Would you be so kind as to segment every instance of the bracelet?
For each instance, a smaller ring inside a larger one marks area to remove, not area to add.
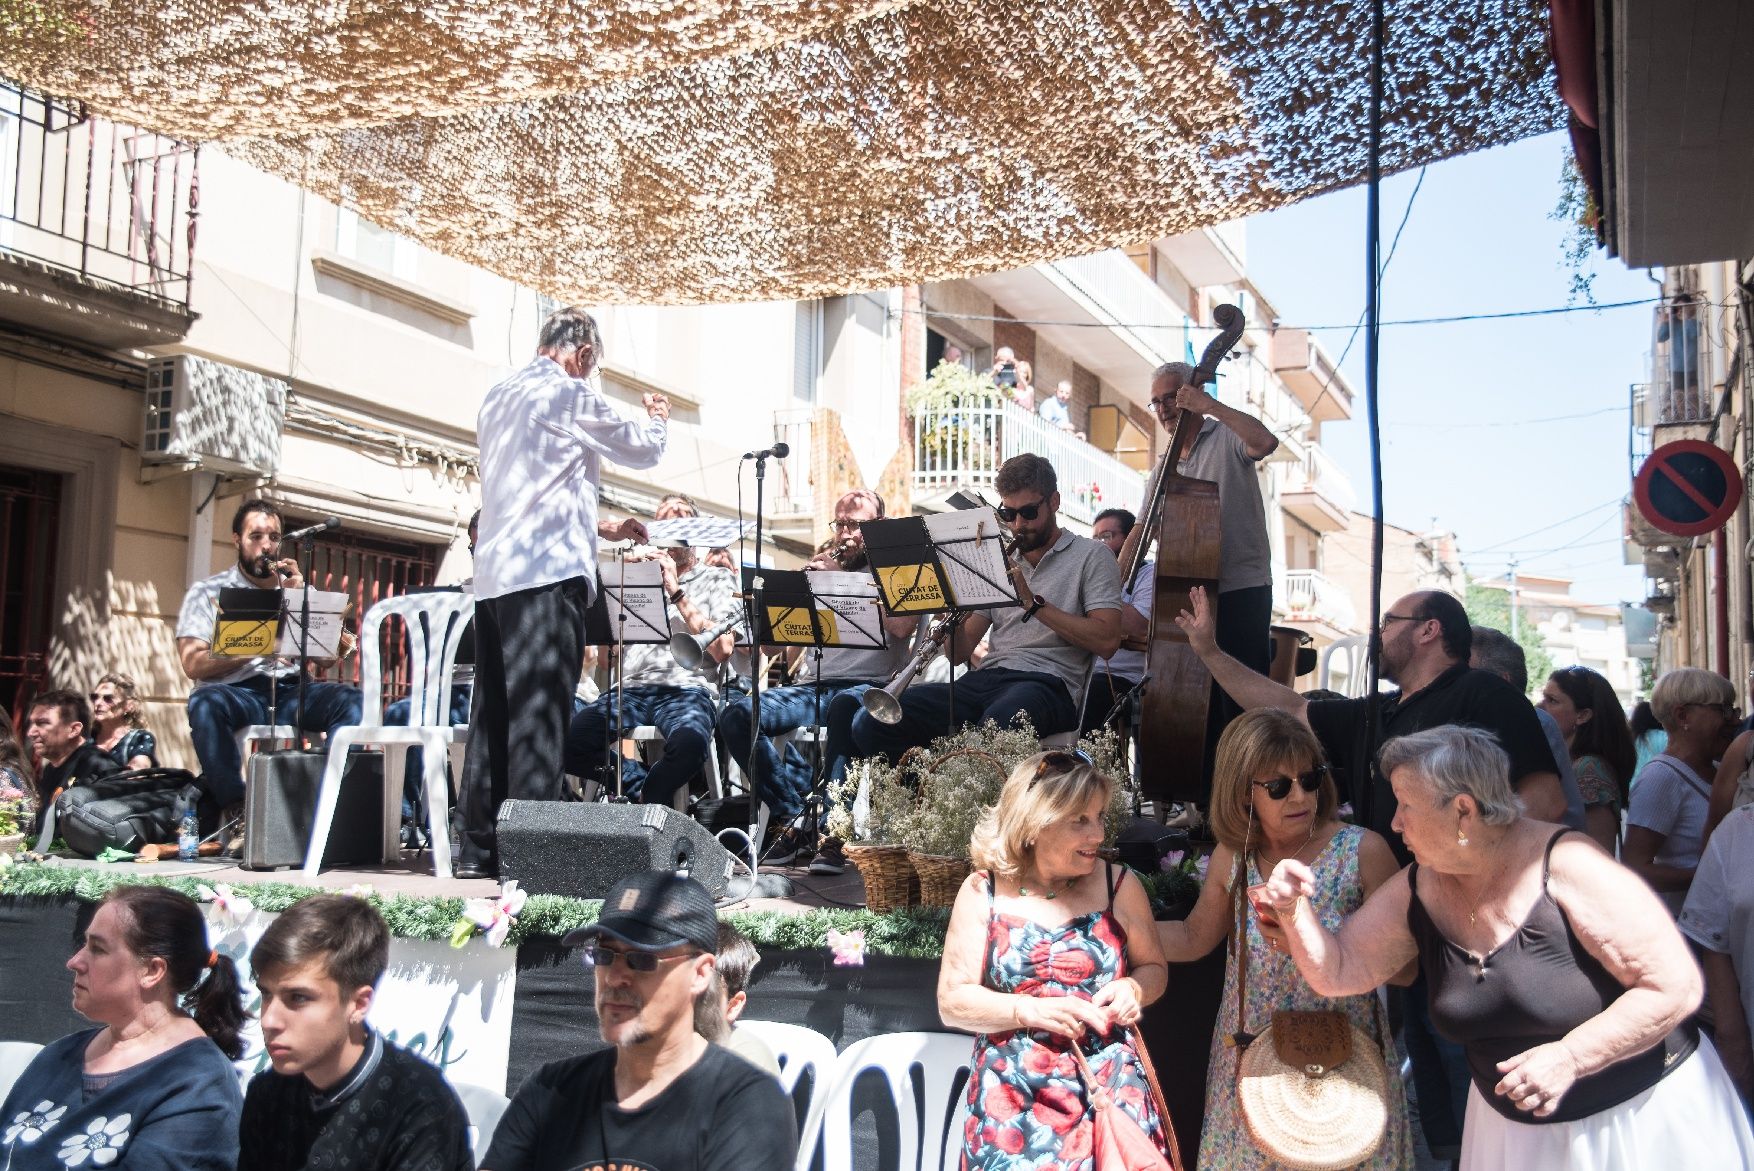
[[[684,590],[680,586],[667,597],[671,605],[680,605],[684,595]]]

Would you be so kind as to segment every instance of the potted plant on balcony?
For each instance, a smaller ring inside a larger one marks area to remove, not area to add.
[[[940,363],[928,378],[908,390],[907,406],[914,421],[916,450],[925,469],[949,471],[970,468],[997,468],[998,437],[996,428],[984,425],[995,418],[992,413],[1010,398],[986,373],[975,373],[956,363]]]

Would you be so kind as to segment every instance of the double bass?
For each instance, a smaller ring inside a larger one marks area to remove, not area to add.
[[[1218,484],[1182,475],[1175,470],[1184,441],[1202,426],[1203,417],[1185,409],[1178,414],[1171,442],[1153,473],[1141,521],[1140,538],[1123,568],[1123,582],[1135,581],[1153,537],[1157,544],[1152,615],[1147,654],[1147,674],[1139,689],[1141,708],[1136,755],[1142,794],[1147,800],[1196,801],[1206,800],[1205,753],[1212,677],[1173,619],[1190,605],[1190,590],[1201,585],[1216,605],[1220,572],[1221,522]],[[1238,342],[1246,324],[1239,307],[1221,303],[1212,312],[1220,333],[1207,345],[1187,384],[1200,388],[1214,381],[1218,364]]]

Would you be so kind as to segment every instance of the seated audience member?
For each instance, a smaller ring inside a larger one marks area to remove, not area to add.
[[[10,811],[22,826],[28,829],[35,819],[36,797],[33,773],[29,757],[15,733],[10,715],[4,708],[0,708],[0,805]]]
[[[1529,689],[1526,656],[1522,646],[1502,631],[1476,624],[1471,629],[1470,667],[1495,674],[1509,683],[1525,698]],[[1554,760],[1564,801],[1564,811],[1552,819],[1575,829],[1586,829],[1585,805],[1561,728],[1554,716],[1539,705],[1534,705],[1534,711]]]
[[[0,1111],[0,1146],[7,1171],[44,1171],[112,1167],[134,1171],[230,1171],[238,1165],[238,1128],[241,1098],[234,1062],[244,1051],[239,1032],[245,1020],[237,971],[230,959],[209,949],[206,919],[195,900],[167,888],[122,885],[112,888],[101,900],[68,967],[73,974],[73,1009],[102,1027],[71,1034],[41,1049],[12,1086]]]
[[[94,743],[123,769],[130,770],[157,767],[155,736],[145,727],[134,679],[124,674],[106,673],[99,680],[89,697],[94,719],[89,733]]]
[[[718,920],[709,893],[695,880],[648,870],[628,876],[608,892],[599,921],[565,936],[565,945],[586,945],[594,968],[596,1014],[605,1048],[587,1055],[549,1063],[522,1084],[502,1118],[481,1166],[490,1171],[573,1171],[578,1168],[641,1167],[667,1171],[748,1171],[790,1168],[796,1158],[797,1136],[793,1107],[775,1079],[695,1032],[695,1004],[708,990],[718,942]]]
[[[905,664],[918,617],[884,617],[887,647],[882,650],[790,648],[796,656],[791,685],[764,689],[761,694],[761,737],[751,748],[752,700],[741,695],[726,702],[717,727],[731,756],[752,780],[757,797],[768,805],[774,833],[762,860],[778,866],[808,861],[814,844],[794,823],[801,818],[812,783],[809,755],[796,752],[782,756],[771,738],[821,724],[829,729],[824,749],[825,776],[830,782],[843,780],[852,750],[851,725],[860,698],[872,685],[881,685]],[[807,572],[859,570],[867,565],[860,523],[885,517],[883,499],[865,488],[846,493],[836,504],[832,538],[839,548],[821,552],[805,567]],[[811,869],[818,874],[840,873],[845,865],[837,843],[825,845]]]
[[[330,1167],[374,1171],[473,1171],[467,1115],[454,1092],[435,1067],[383,1038],[366,1020],[389,957],[389,932],[381,915],[365,900],[337,893],[304,898],[276,917],[251,951],[250,964],[261,999],[259,1014],[263,1043],[271,1066],[249,1081],[239,1131],[239,1166],[254,1171]]]
[[[1562,734],[1585,809],[1586,831],[1611,854],[1617,854],[1621,815],[1626,806],[1627,786],[1633,774],[1636,753],[1623,708],[1607,679],[1585,666],[1569,666],[1553,672],[1545,684],[1538,707]]]
[[[963,662],[985,635],[990,649],[978,668],[956,678],[955,712],[960,722],[977,725],[989,719],[1003,726],[1024,715],[1039,736],[1075,730],[1092,660],[1114,655],[1121,640],[1121,585],[1115,557],[1098,542],[1062,530],[1056,521],[1060,499],[1053,465],[1038,455],[1022,454],[1005,461],[998,473],[999,518],[1010,526],[1016,541],[1012,564],[1013,584],[1025,605],[969,614],[955,631],[954,662]],[[902,691],[900,722],[886,725],[862,710],[851,725],[858,756],[884,755],[898,761],[904,751],[949,731],[949,684],[919,683]]]
[[[87,730],[91,725],[91,712],[84,697],[69,690],[53,690],[40,693],[32,700],[25,737],[40,759],[40,771],[37,781],[37,825],[61,790],[122,771],[121,767],[87,738]]]
[[[1123,645],[1115,654],[1097,664],[1085,700],[1081,734],[1089,734],[1111,719],[1120,720],[1114,709],[1137,687],[1146,673],[1146,653]],[[1155,589],[1155,562],[1149,559],[1143,561],[1134,581],[1122,583],[1122,635],[1124,642],[1149,640]],[[1092,536],[1118,558],[1129,534],[1137,522],[1133,514],[1125,509],[1113,508],[1099,512],[1093,525]]]
[[[616,684],[573,716],[565,747],[565,772],[598,781],[613,791],[616,781],[614,763],[606,753],[637,726],[655,725],[664,736],[663,757],[649,768],[638,760],[622,762],[622,781],[625,794],[644,803],[666,804],[698,774],[712,746],[718,666],[729,656],[735,636],[729,632],[709,645],[698,669],[680,666],[667,643],[629,643]],[[655,559],[661,567],[672,632],[704,633],[742,611],[733,575],[697,561],[694,548],[647,549],[635,558]],[[624,723],[611,741],[610,729],[618,714]]]
[[[1750,1034],[1750,1022],[1754,1022],[1754,806],[1742,806],[1728,815],[1711,835],[1698,866],[1679,919],[1680,930],[1699,947],[1706,986],[1706,995],[1714,1027],[1713,1040],[1726,1068],[1747,1103],[1754,1105],[1754,1040]]]
[[[1701,668],[1677,668],[1658,678],[1651,695],[1652,710],[1668,734],[1667,747],[1640,772],[1628,811],[1622,861],[1650,883],[1674,915],[1681,911],[1704,845],[1714,769],[1734,736],[1738,718],[1733,687],[1725,677]]]
[[[736,1023],[747,1003],[746,989],[749,977],[760,958],[756,947],[731,924],[720,922],[716,958],[707,990],[695,1003],[695,1031],[709,1041],[722,1045],[758,1068],[776,1076],[780,1073],[779,1063],[769,1046],[749,1030],[736,1028]]]
[[[183,671],[195,684],[188,701],[190,728],[205,788],[222,809],[243,801],[244,787],[236,733],[246,726],[269,724],[271,690],[277,702],[276,722],[310,731],[326,732],[362,723],[360,689],[339,683],[307,681],[301,711],[295,663],[269,656],[241,658],[214,654],[211,642],[222,589],[298,590],[305,584],[296,558],[279,558],[283,521],[277,505],[259,498],[242,502],[233,516],[232,537],[237,561],[224,571],[193,584],[185,594],[177,625],[177,645]]]

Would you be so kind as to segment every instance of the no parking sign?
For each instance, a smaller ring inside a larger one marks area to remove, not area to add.
[[[1701,440],[1681,440],[1662,445],[1648,457],[1635,476],[1633,488],[1635,502],[1644,518],[1657,529],[1678,536],[1698,536],[1714,531],[1727,522],[1742,501],[1743,479],[1732,457],[1717,446]]]

